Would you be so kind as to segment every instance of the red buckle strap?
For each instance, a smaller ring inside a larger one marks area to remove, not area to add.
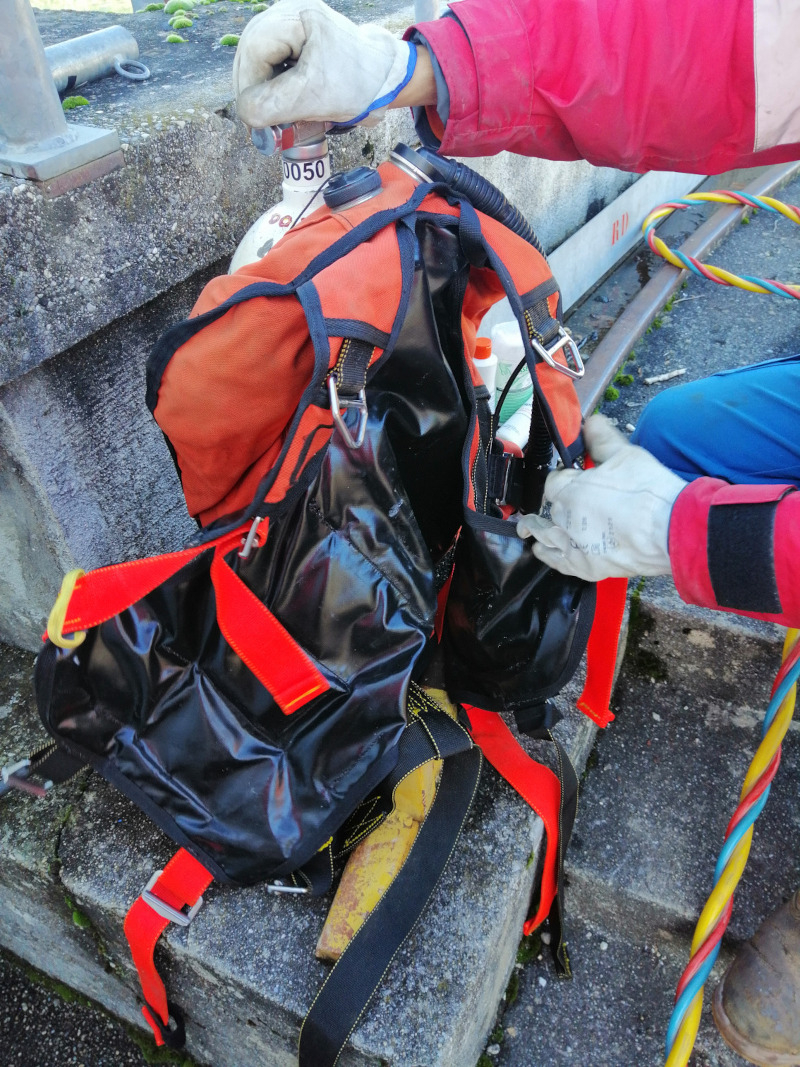
[[[627,578],[608,578],[597,583],[595,616],[588,640],[586,658],[586,676],[583,690],[577,701],[577,707],[600,727],[606,727],[615,717],[609,706],[613,685],[621,630],[627,598]]]
[[[184,926],[189,925],[202,903],[202,895],[214,877],[185,850],[181,848],[163,870],[156,873],[129,910],[124,923],[124,930],[139,977],[145,1002],[141,1011],[153,1031],[156,1044],[179,1048],[183,1043],[183,1031],[182,1020],[173,1005],[168,1002],[165,986],[155,966],[154,951],[160,935],[171,921]],[[171,1018],[178,1023],[177,1031],[170,1027]]]
[[[558,853],[561,788],[557,775],[547,767],[538,763],[527,754],[497,713],[462,704],[467,713],[473,738],[488,761],[542,819],[546,833],[546,852],[543,866],[539,906],[535,915],[526,921],[523,928],[525,935],[531,934],[548,916],[558,889]]]
[[[330,688],[328,681],[315,664],[277,619],[229,566],[221,553],[217,552],[211,566],[211,575],[216,594],[217,618],[222,634],[237,654],[259,679],[285,714],[289,715]]]
[[[78,578],[70,598],[62,633],[68,634],[94,627],[118,614],[146,596],[202,553],[214,550],[210,571],[216,598],[217,621],[227,642],[268,691],[285,715],[289,715],[331,687],[317,666],[272,613],[245,584],[224,558],[241,544],[248,529],[252,535],[257,528],[244,526],[206,544],[166,555],[128,562],[96,570]],[[269,520],[263,519],[257,527],[258,536],[264,537]]]

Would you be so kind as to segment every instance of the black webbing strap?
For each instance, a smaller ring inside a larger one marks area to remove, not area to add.
[[[71,755],[54,743],[50,743],[32,753],[27,760],[22,760],[18,764],[4,768],[0,782],[0,798],[14,789],[42,797],[53,784],[60,784],[66,781],[87,765],[86,761]],[[41,787],[38,782],[44,783]]]
[[[558,978],[572,978],[572,973],[564,933],[564,860],[571,836],[577,811],[578,793],[578,779],[573,766],[564,748],[555,738],[549,728],[539,732],[531,732],[530,736],[547,738],[554,744],[557,755],[557,773],[561,788],[561,794],[558,825],[559,839],[559,850],[557,876],[557,891],[548,918],[551,937],[551,951]],[[529,917],[535,914],[536,909],[532,902]]]
[[[367,371],[375,346],[368,341],[355,338],[346,338],[343,343],[339,358],[333,371],[337,379],[338,392],[341,397],[349,397],[358,395],[365,388]]]
[[[473,743],[469,732],[461,725],[443,711],[429,707],[423,714],[418,716],[409,724],[400,741],[398,762],[381,787],[386,793],[391,791],[411,772],[432,759],[447,759],[471,748]]]
[[[482,761],[480,750],[475,747],[446,761],[434,801],[403,866],[372,912],[357,932],[318,993],[301,1028],[299,1048],[299,1067],[333,1067],[371,999],[391,962],[418,920],[439,881],[453,851],[477,790]]]
[[[30,773],[44,780],[49,780],[58,785],[66,781],[87,765],[87,761],[70,754],[57,744],[51,744],[42,747],[30,755]]]

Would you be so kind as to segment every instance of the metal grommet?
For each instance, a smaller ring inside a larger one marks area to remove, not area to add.
[[[150,71],[148,67],[139,61],[131,60],[124,60],[121,56],[116,56],[114,63],[114,70],[120,75],[130,80],[139,81],[145,80],[150,77]]]

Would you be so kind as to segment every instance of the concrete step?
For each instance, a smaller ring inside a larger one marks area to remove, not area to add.
[[[560,983],[534,943],[534,961],[518,970],[519,994],[500,1017],[498,1067],[557,1067],[589,1063],[594,1067],[656,1067],[664,1062],[664,1042],[678,980],[688,960],[695,922],[713,885],[713,873],[726,825],[737,803],[745,772],[760,739],[761,725],[780,656],[784,630],[776,626],[683,605],[668,581],[650,579],[633,599],[627,653],[614,694],[615,721],[598,736],[583,783],[578,816],[567,863],[568,940],[575,978]],[[796,857],[800,843],[800,817],[795,800],[800,757],[800,737],[794,724],[784,742],[781,765],[765,811],[759,819],[747,868],[735,896],[734,914],[708,989],[713,990],[741,939],[749,937],[764,917],[798,886]],[[739,1067],[745,1062],[727,1048],[712,1024],[708,996],[692,1067]]]
[[[462,841],[426,914],[394,963],[341,1061],[342,1065],[456,1067],[474,1064],[483,1047],[511,973],[530,894],[542,825],[530,810],[488,766]],[[125,1021],[139,1026],[138,985],[122,930],[125,912],[155,870],[162,867],[176,848],[133,805],[94,773],[88,773],[40,801],[19,794],[8,798],[2,810],[0,845],[5,860],[0,875],[0,944],[50,976],[85,994]],[[200,1063],[230,1067],[284,1067],[293,1062],[300,1023],[327,971],[313,956],[329,901],[274,898],[259,888],[211,887],[201,912],[187,930],[168,929],[158,958],[172,999],[187,1013],[187,1052]],[[0,757],[3,763],[22,757],[43,738],[30,689],[32,659],[27,653],[3,649],[5,686],[0,703]],[[591,748],[595,727],[574,711],[556,729],[580,772]],[[536,757],[548,761],[547,745],[532,743]],[[559,699],[566,710],[580,679]]]

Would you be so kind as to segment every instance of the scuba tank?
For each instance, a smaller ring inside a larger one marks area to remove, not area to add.
[[[262,154],[271,155],[280,150],[282,160],[283,176],[281,201],[265,211],[250,227],[235,251],[228,272],[233,273],[241,267],[262,258],[299,219],[310,214],[324,203],[322,189],[330,179],[331,172],[325,123],[302,123],[287,127],[269,127],[264,130],[252,130],[252,141]]]

